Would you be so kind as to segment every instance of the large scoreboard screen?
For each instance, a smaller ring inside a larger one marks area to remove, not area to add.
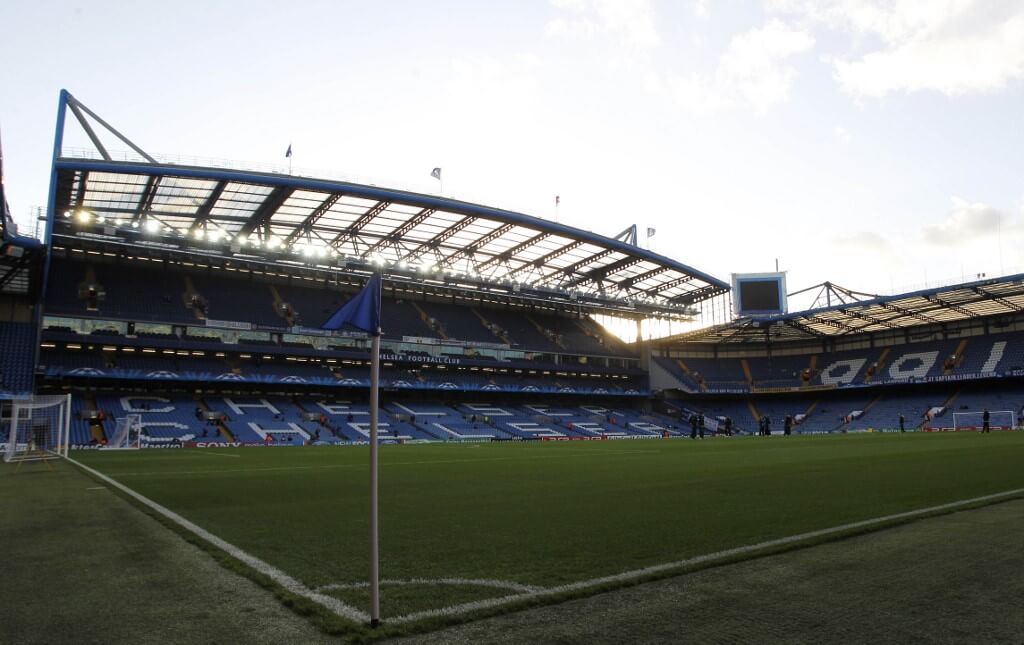
[[[785,272],[779,273],[733,274],[734,312],[739,316],[783,314],[787,312],[787,305],[785,281]]]

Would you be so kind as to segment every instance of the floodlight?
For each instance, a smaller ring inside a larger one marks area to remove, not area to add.
[[[89,223],[91,216],[90,212],[83,210],[79,210],[77,216],[77,218],[80,223]]]
[[[137,221],[132,221],[131,223],[131,227],[134,228],[138,228],[139,226],[139,222]]]
[[[148,219],[145,226],[147,231],[153,233],[158,232],[160,227],[160,223],[154,219]]]
[[[214,229],[208,232],[207,236],[210,242],[216,242],[220,239],[221,234],[219,230]]]
[[[205,234],[203,230],[199,228],[196,228],[193,233],[195,238],[200,240],[203,239]]]
[[[97,223],[104,223],[105,219],[106,218],[102,215],[98,215],[96,219]]]
[[[65,211],[64,213],[64,217],[66,218],[70,218],[72,215],[73,214],[69,211]]]

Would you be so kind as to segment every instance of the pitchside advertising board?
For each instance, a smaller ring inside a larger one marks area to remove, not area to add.
[[[734,311],[737,316],[765,316],[783,314],[787,313],[786,284],[785,272],[766,273],[732,274],[732,287],[734,302]]]

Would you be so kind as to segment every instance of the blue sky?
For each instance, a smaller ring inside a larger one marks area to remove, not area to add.
[[[283,152],[291,142],[295,167],[418,190],[437,191],[429,170],[443,166],[445,194],[554,219],[554,195],[561,195],[560,221],[611,236],[631,224],[657,229],[651,248],[725,279],[733,272],[772,270],[777,257],[792,290],[827,280],[865,291],[886,292],[975,275],[1024,271],[1024,186],[1021,181],[1024,138],[1024,4],[997,0],[798,0],[663,2],[640,0],[556,0],[552,2],[179,2],[175,3],[5,1],[0,7],[0,112],[8,198],[15,216],[24,221],[33,207],[45,204],[57,93],[66,88],[149,152],[286,165]]]

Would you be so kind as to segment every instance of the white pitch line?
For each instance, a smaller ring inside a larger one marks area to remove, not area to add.
[[[211,452],[197,449],[189,452],[185,454],[194,455],[216,456],[221,457],[240,458],[240,455],[234,454],[227,454],[215,452]]]
[[[370,618],[368,614],[343,603],[335,598],[315,592],[284,572],[218,537],[170,510],[111,478],[67,456],[68,461],[137,500],[180,526],[246,564],[255,570],[273,580],[289,591],[313,601],[340,616],[358,622],[367,622]]]
[[[417,612],[385,620],[390,623],[406,623],[430,617],[455,615],[483,609],[492,608],[519,601],[585,590],[603,585],[635,581],[656,574],[682,569],[696,565],[717,563],[739,555],[744,555],[862,528],[868,528],[896,520],[909,519],[942,511],[952,510],[980,502],[993,501],[1002,498],[1010,498],[1024,494],[1023,488],[957,501],[912,511],[888,515],[730,549],[682,560],[660,564],[616,574],[504,597],[481,600],[442,608]]]
[[[434,585],[469,586],[479,586],[523,592],[534,592],[543,591],[543,587],[518,583],[511,581],[488,579],[444,578],[412,578],[410,579],[385,579],[380,581],[381,586]],[[368,581],[349,583],[333,583],[318,587],[315,591],[364,589],[371,585]]]

